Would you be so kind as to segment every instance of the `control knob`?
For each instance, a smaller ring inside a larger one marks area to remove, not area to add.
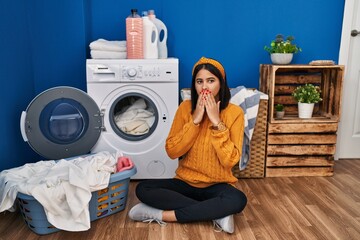
[[[131,78],[135,77],[137,73],[137,72],[135,68],[131,68],[127,70],[127,75]]]

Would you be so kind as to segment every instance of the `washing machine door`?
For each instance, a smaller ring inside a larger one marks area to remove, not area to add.
[[[40,155],[48,159],[59,159],[76,156],[88,153],[95,144],[100,136],[102,124],[102,118],[99,108],[92,98],[84,92],[78,89],[70,87],[56,87],[44,91],[34,98],[27,108],[22,114],[20,127],[23,138]]]

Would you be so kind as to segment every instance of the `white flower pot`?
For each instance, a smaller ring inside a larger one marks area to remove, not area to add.
[[[312,116],[313,111],[314,107],[314,103],[302,103],[298,102],[298,114],[299,118],[305,119],[307,118],[311,118]]]
[[[276,111],[276,118],[281,119],[284,117],[285,113],[285,111]]]
[[[271,60],[273,64],[284,65],[291,63],[293,57],[293,53],[272,53],[271,56]]]

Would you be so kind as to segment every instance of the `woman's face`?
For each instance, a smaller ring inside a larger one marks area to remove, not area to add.
[[[202,91],[207,90],[214,96],[216,101],[218,101],[218,94],[220,90],[220,80],[213,74],[209,71],[205,69],[201,69],[197,74],[195,80],[195,88],[198,95],[201,95]]]

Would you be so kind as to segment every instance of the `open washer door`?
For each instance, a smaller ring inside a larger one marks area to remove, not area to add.
[[[21,116],[20,128],[23,137],[38,154],[48,159],[59,159],[76,156],[88,153],[97,141],[101,133],[102,125],[102,117],[99,108],[92,98],[84,92],[78,89],[70,87],[56,87],[47,90],[41,93],[33,99]]]

